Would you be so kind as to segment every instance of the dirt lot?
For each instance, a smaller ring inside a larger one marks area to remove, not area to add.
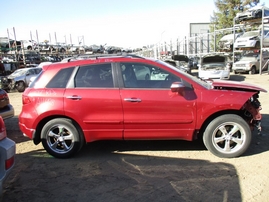
[[[141,141],[129,142],[107,141],[97,142],[89,144],[74,158],[62,160],[53,158],[46,153],[41,145],[36,146],[27,138],[23,136],[18,127],[18,115],[21,109],[21,93],[9,93],[10,99],[16,111],[16,117],[5,121],[8,131],[8,136],[16,142],[17,149],[16,164],[4,187],[3,202],[42,202],[48,201],[52,202],[103,201],[117,202],[122,201],[227,201],[255,201],[264,202],[269,200],[269,110],[268,93],[261,93],[260,100],[262,104],[263,125],[263,136],[258,136],[254,130],[253,135],[253,141],[249,150],[242,157],[231,159],[222,159],[214,156],[206,150],[204,146],[197,142],[173,141]],[[232,75],[231,80],[244,81],[262,86],[269,92],[269,74],[255,75],[242,75]]]

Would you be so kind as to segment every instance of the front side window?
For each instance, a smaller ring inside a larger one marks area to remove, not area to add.
[[[81,66],[78,71],[78,72],[75,77],[75,87],[79,87],[86,88],[90,87],[91,88],[99,87],[104,88],[110,88],[114,87],[113,83],[112,72],[112,68],[110,63],[108,64],[102,64],[85,66]]]
[[[172,83],[177,81],[181,82],[181,78],[178,77],[158,67],[152,66],[147,64],[137,63],[121,63],[122,78],[124,83],[124,87],[127,88],[170,88]]]

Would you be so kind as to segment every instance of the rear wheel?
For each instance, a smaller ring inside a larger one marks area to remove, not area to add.
[[[62,118],[56,118],[46,123],[43,128],[41,132],[42,144],[48,153],[57,158],[66,158],[70,157],[76,153],[81,149],[84,144],[84,140],[83,135],[80,129],[75,125],[74,125],[70,119]]]
[[[206,147],[210,152],[219,157],[228,158],[237,157],[243,154],[248,148],[251,142],[252,135],[249,126],[245,120],[241,117],[237,115],[231,114],[226,114],[228,115],[223,115],[216,118],[210,122],[205,131],[203,137],[203,141]]]

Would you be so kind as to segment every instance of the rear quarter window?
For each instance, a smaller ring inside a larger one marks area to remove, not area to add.
[[[70,67],[72,68],[68,68],[62,69],[58,72],[57,73],[51,80],[47,85],[46,88],[66,88],[66,86],[74,69],[74,67]]]

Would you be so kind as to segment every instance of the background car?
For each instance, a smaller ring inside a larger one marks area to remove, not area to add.
[[[199,67],[198,73],[198,77],[204,79],[229,79],[230,77],[230,63],[228,63],[227,58],[227,56],[221,55],[206,55],[201,58],[201,64]]]
[[[21,44],[21,47],[22,45],[23,49],[28,50],[36,50],[38,45],[37,46],[37,42],[33,40],[20,40]]]
[[[265,17],[269,16],[269,8],[268,8],[264,6],[254,6],[256,7],[252,7],[247,10],[243,12],[240,12],[236,14],[235,20],[240,22],[254,19]],[[264,8],[264,16],[262,16],[262,11]]]
[[[16,145],[15,142],[7,137],[6,129],[5,124],[2,117],[0,115],[0,197],[1,197],[3,189],[3,185],[8,176],[12,170],[14,166],[15,162]]]
[[[9,97],[5,90],[4,90],[0,88],[0,116],[4,119],[12,118],[14,115],[14,109],[12,105],[10,103]]]
[[[254,74],[260,71],[260,54],[258,53],[248,53],[244,55],[238,60],[238,61],[233,64],[233,68],[232,68],[235,74],[240,73],[244,73],[248,72],[250,74]],[[269,53],[265,52],[264,51],[262,58],[262,67],[264,66],[269,59]],[[264,68],[267,70],[268,68],[267,69],[268,65]]]
[[[219,41],[219,47],[221,51],[226,51],[224,52],[228,51],[227,52],[233,51],[234,38],[235,39],[236,39],[242,35],[242,33],[238,33],[234,34],[229,34],[222,37]]]
[[[2,88],[7,91],[13,90],[15,89],[19,91],[17,92],[23,92],[29,85],[31,77],[33,77],[37,75],[41,72],[42,68],[36,67],[32,67],[28,68],[24,68],[18,69],[8,76],[6,77],[2,77],[1,82],[2,80]]]
[[[260,47],[261,37],[263,37],[263,47],[265,47],[269,46],[269,27],[268,25],[264,25],[263,29],[264,33],[265,34],[261,35],[261,29],[262,31],[261,25],[258,30],[250,31],[246,32],[235,40],[234,47],[236,50],[249,48],[254,49],[259,49]]]
[[[183,55],[173,55],[171,58],[171,59],[166,58],[164,61],[169,64],[175,67],[176,67],[182,71],[183,71],[190,74],[191,73],[191,69],[192,65],[191,66],[190,61],[188,57],[189,56]]]
[[[175,139],[191,141],[201,138],[208,150],[218,157],[229,158],[239,156],[247,150],[251,142],[251,127],[259,126],[261,122],[260,109],[258,98],[259,91],[266,92],[263,88],[240,82],[216,81],[203,81],[172,66],[163,61],[159,60],[124,54],[120,56],[101,56],[61,63],[55,63],[43,67],[41,73],[25,91],[22,95],[23,104],[19,119],[19,126],[23,134],[32,139],[35,144],[41,143],[48,153],[57,158],[68,158],[80,151],[84,144],[99,140],[168,140]],[[136,76],[135,71],[138,66],[143,67],[140,80]],[[150,78],[146,77],[146,72],[153,72]],[[224,59],[219,55],[217,59]]]

